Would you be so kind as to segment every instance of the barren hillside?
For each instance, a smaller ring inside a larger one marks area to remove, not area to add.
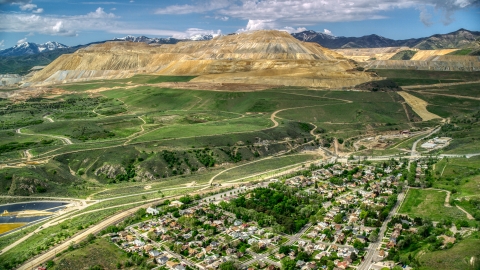
[[[221,36],[209,41],[182,42],[172,45],[151,46],[143,43],[121,42],[110,42],[90,46],[71,54],[61,56],[32,78],[32,82],[39,83],[55,83],[69,81],[79,81],[95,79],[125,78],[138,74],[177,75],[197,75],[196,82],[249,83],[326,87],[341,87],[354,85],[371,80],[368,74],[355,71],[355,64],[333,51],[324,48],[314,43],[301,42],[285,32],[275,31],[256,31],[235,35]]]

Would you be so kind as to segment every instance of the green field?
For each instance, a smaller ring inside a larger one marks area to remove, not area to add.
[[[429,218],[434,221],[439,221],[447,219],[451,219],[453,221],[462,219],[466,219],[465,214],[455,207],[448,207],[444,206],[446,196],[446,192],[434,190],[409,189],[407,196],[398,212],[401,214],[406,214],[411,217]]]
[[[259,161],[253,163],[249,163],[235,167],[221,174],[215,178],[215,181],[230,181],[238,179],[273,170],[303,162],[309,161],[313,161],[315,158],[315,156],[309,155],[291,155],[287,156],[275,158],[271,158]]]
[[[451,71],[438,71],[416,70],[394,70],[383,69],[379,70],[373,70],[381,77],[386,77],[395,82],[400,86],[413,85],[424,85],[442,83],[447,83],[467,81],[473,81],[477,80],[480,76],[480,72],[473,72]]]
[[[95,266],[99,266],[103,269],[116,269],[119,262],[122,266],[128,259],[127,254],[108,240],[108,238],[99,238],[81,247],[69,252],[61,255],[54,259],[54,266],[50,269],[88,269]]]
[[[424,94],[428,96],[428,93],[434,93],[452,95],[456,95],[470,97],[475,97],[473,98],[479,97],[480,93],[480,84],[478,83],[469,83],[471,84],[455,85],[451,86],[435,87],[427,87],[419,89],[415,89],[415,91],[419,91]]]
[[[78,83],[68,84],[61,87],[64,89],[70,91],[84,91],[94,89],[103,88],[124,87],[130,84],[152,84],[164,82],[184,82],[189,81],[196,76],[166,76],[144,75],[136,75],[130,78],[111,80],[102,80],[90,81],[87,83]]]

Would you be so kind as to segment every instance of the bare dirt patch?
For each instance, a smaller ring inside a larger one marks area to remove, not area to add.
[[[410,106],[413,110],[416,113],[421,117],[423,121],[426,121],[434,119],[441,118],[441,117],[428,111],[427,108],[428,103],[425,101],[408,93],[403,91],[399,91],[398,94],[401,95]]]

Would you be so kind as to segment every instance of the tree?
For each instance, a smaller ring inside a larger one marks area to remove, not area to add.
[[[343,214],[340,213],[338,214],[334,217],[334,222],[337,223],[342,223],[343,219]]]
[[[357,254],[354,252],[352,252],[350,256],[350,258],[352,261],[356,261],[358,258]]]
[[[281,262],[282,270],[294,270],[296,269],[296,265],[295,261],[289,258],[290,257],[286,257],[281,260]]]
[[[290,252],[290,246],[280,246],[279,251],[279,253],[282,253],[286,255]]]
[[[368,238],[370,242],[376,242],[378,239],[378,233],[377,231],[373,231],[369,236]]]
[[[256,243],[252,243],[251,246],[251,250],[256,253],[260,252],[261,250],[259,246],[258,242],[254,242]]]
[[[47,269],[51,269],[55,264],[56,263],[52,260],[48,260],[50,261],[47,261],[46,266]]]
[[[355,249],[362,250],[364,248],[364,244],[362,242],[357,239],[353,242],[353,246]]]
[[[236,270],[237,268],[235,267],[235,263],[232,261],[228,261],[226,262],[225,262],[221,264],[220,263],[219,269],[224,270]]]

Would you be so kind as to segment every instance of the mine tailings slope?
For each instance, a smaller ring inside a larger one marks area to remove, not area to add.
[[[267,31],[255,31],[234,35],[220,36],[208,41],[195,41],[183,42],[173,45],[152,46],[144,43],[122,42],[111,42],[93,45],[79,50],[72,54],[62,55],[32,78],[31,82],[38,84],[48,84],[69,81],[69,82],[102,79],[127,78],[137,74],[168,75],[195,75],[193,82],[238,83],[325,87],[339,87],[352,86],[372,80],[371,75],[356,70],[356,64],[333,51],[322,47],[316,43],[302,42],[285,32],[269,30]]]

